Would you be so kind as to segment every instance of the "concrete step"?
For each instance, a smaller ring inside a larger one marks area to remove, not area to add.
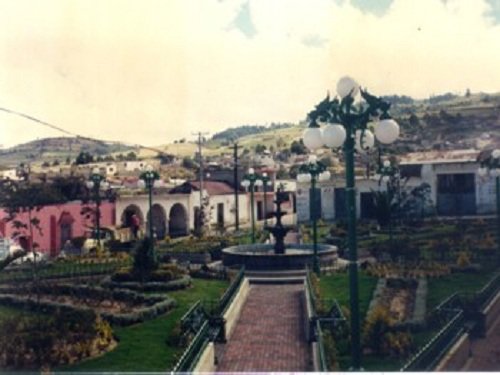
[[[262,278],[277,278],[300,277],[305,277],[307,273],[305,269],[300,270],[285,270],[265,271],[249,270],[245,270],[245,276],[249,277],[249,278],[253,277]]]
[[[250,284],[262,284],[273,285],[294,284],[303,284],[305,280],[305,276],[299,277],[301,276],[296,276],[294,277],[248,277]]]

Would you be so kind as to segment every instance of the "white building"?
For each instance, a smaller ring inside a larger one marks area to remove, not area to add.
[[[186,235],[197,227],[198,210],[200,209],[199,181],[190,181],[169,190],[163,188],[154,190],[152,210],[152,222],[156,236],[161,239],[167,236],[174,237]],[[205,181],[203,185],[203,195],[208,198],[208,213],[211,226],[228,228],[233,226],[235,222],[234,190],[226,183],[213,181]],[[125,227],[130,226],[133,214],[137,215],[144,231],[148,226],[147,222],[149,215],[149,205],[148,196],[141,191],[141,195],[132,193],[127,195],[123,194],[116,200],[116,222]],[[246,194],[241,192],[238,196],[239,208],[239,218],[241,224],[249,221],[249,201]]]
[[[483,214],[492,214],[496,212],[496,197],[494,177],[480,177],[477,172],[480,165],[478,161],[480,151],[474,150],[448,150],[411,153],[402,157],[399,166],[401,174],[401,185],[407,192],[424,183],[428,184],[430,188],[430,197],[436,209],[437,214],[441,216],[465,216]],[[317,186],[321,191],[320,205],[321,209],[321,218],[325,220],[334,220],[346,217],[345,187],[345,179],[335,179],[325,182],[318,182]],[[373,191],[380,190],[379,181],[372,179],[357,178],[356,183],[356,213],[358,218],[373,218]],[[302,222],[309,221],[310,202],[309,195],[309,184],[298,184],[296,193],[297,209],[297,221]]]

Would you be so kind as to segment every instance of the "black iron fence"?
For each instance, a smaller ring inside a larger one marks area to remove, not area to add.
[[[433,370],[446,354],[464,333],[469,332],[472,334],[481,334],[484,330],[484,310],[491,301],[500,291],[500,273],[498,273],[481,289],[477,292],[471,295],[456,293],[443,300],[431,313],[428,318],[429,324],[434,325],[438,325],[442,327],[419,352],[414,355],[401,369],[401,371],[428,371]]]
[[[237,274],[230,285],[218,301],[198,301],[194,303],[181,319],[181,335],[187,335],[195,333],[195,335],[177,363],[172,370],[174,372],[191,372],[194,368],[199,359],[209,342],[218,340],[225,341],[225,323],[223,316],[233,301],[243,282],[244,278],[244,267],[242,267]]]
[[[186,349],[177,363],[174,367],[172,371],[176,373],[187,372],[185,373],[192,372],[201,356],[203,352],[206,348],[209,343],[209,326],[208,321],[205,321],[195,336]]]

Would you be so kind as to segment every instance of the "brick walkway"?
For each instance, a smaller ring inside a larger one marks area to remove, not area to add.
[[[252,285],[250,292],[233,333],[229,341],[225,346],[217,368],[217,372],[298,371],[311,371],[311,353],[304,334],[304,319],[302,310],[303,296],[303,284],[286,284],[284,285]]]
[[[471,345],[471,353],[472,355],[466,363],[461,371],[500,371],[500,317],[498,317],[490,329],[485,338],[474,340]]]

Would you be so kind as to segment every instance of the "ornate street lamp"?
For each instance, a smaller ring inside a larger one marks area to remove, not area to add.
[[[490,176],[495,178],[496,192],[496,201],[497,223],[497,260],[500,264],[500,150],[496,149],[491,152],[490,156],[481,162],[481,166],[478,170],[478,176],[483,177]]]
[[[101,201],[100,192],[100,188],[106,188],[109,186],[105,180],[104,176],[101,175],[98,167],[93,168],[88,180],[86,183],[87,188],[92,191],[94,196],[94,200],[96,204],[95,215],[95,221],[96,229],[94,233],[98,248],[100,248],[101,244],[100,225],[100,207]]]
[[[386,183],[386,188],[388,200],[389,218],[388,216],[389,224],[389,237],[391,249],[393,248],[393,239],[392,216],[392,207],[391,203],[396,191],[399,187],[400,179],[400,175],[399,170],[396,165],[391,164],[391,160],[386,160],[381,164],[380,164],[375,178],[379,180],[379,185],[382,183]]]
[[[148,164],[146,167],[144,172],[139,176],[140,180],[138,184],[140,188],[146,188],[148,191],[149,204],[148,221],[148,235],[151,241],[152,246],[154,246],[153,235],[152,210],[152,193],[153,187],[157,185],[156,182],[159,181],[160,176],[159,176],[158,172],[154,171],[152,166]]]
[[[358,272],[356,234],[356,210],[354,164],[354,151],[363,152],[373,147],[375,139],[384,144],[389,144],[395,141],[399,135],[399,125],[387,114],[391,104],[360,89],[358,84],[350,77],[342,77],[337,84],[337,91],[339,98],[330,99],[329,95],[308,114],[309,128],[303,133],[303,141],[305,146],[313,151],[325,145],[334,148],[343,147],[345,159],[346,191],[346,199],[348,214],[348,236],[350,289],[352,370],[361,370],[361,353],[358,284]],[[357,105],[353,102],[359,92],[364,101]],[[375,135],[370,130],[368,124],[375,121]],[[320,124],[326,124],[322,131]]]
[[[311,155],[309,158],[309,163],[299,166],[299,173],[296,180],[300,183],[311,183],[310,188],[309,203],[310,201],[310,219],[312,220],[313,232],[313,270],[319,277],[320,273],[320,265],[317,244],[318,246],[317,233],[317,221],[320,217],[321,209],[317,204],[318,201],[316,185],[317,180],[322,181],[330,180],[330,172],[326,170],[326,166],[322,163],[317,161],[316,155]]]
[[[251,222],[251,231],[252,229],[251,236],[252,244],[256,243],[255,242],[255,226],[254,203],[254,187],[255,185],[259,186],[262,182],[259,175],[255,173],[254,168],[249,168],[248,173],[244,177],[243,181],[241,183],[242,186],[250,191],[250,200]]]
[[[267,186],[270,180],[270,178],[266,172],[264,172],[260,178],[260,179],[262,182],[264,197],[263,205],[264,215],[264,228],[267,227]]]

